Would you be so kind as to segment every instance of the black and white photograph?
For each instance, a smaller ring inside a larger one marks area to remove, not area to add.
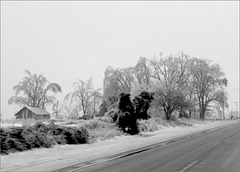
[[[1,62],[0,149],[0,172],[7,172],[240,172],[240,125],[239,102],[239,10],[240,0],[218,1],[196,0],[182,1],[168,0],[141,1],[109,0],[105,1],[57,0],[24,0],[20,1],[8,0],[0,0],[1,30]]]

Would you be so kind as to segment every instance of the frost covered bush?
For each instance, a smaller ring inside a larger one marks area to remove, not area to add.
[[[104,121],[106,123],[113,123],[114,122],[112,118],[109,116],[105,115],[105,116],[99,118],[99,120]]]
[[[106,126],[106,122],[96,119],[90,119],[92,120],[88,120],[84,123],[83,123],[82,127],[86,128],[87,129],[94,130],[92,129],[104,128]]]
[[[53,136],[59,136],[60,134],[61,138],[63,138],[65,139],[65,143],[70,144],[79,144],[88,143],[88,135],[89,137],[87,130],[81,127],[80,128],[70,127],[66,127],[60,126],[62,127],[57,127],[55,133],[54,131]]]
[[[95,142],[97,139],[102,140],[108,139],[113,137],[116,136],[122,135],[122,133],[116,125],[112,122],[112,118],[108,116],[106,116],[98,119],[98,118],[85,121],[83,122],[85,123],[81,124],[83,128],[84,128],[88,131],[89,135],[89,138],[90,142]]]
[[[89,139],[89,135],[87,130],[81,127],[79,128],[67,127],[61,126],[57,126],[52,123],[51,122],[48,126],[40,122],[39,122],[34,125],[35,126],[25,127],[21,127],[5,128],[7,129],[0,128],[1,155],[2,154],[8,154],[9,152],[22,151],[34,148],[38,148],[43,147],[48,148],[54,145],[55,144],[79,144],[88,143]]]
[[[112,118],[113,122],[116,122],[118,115],[119,112],[118,109],[111,109],[110,111],[106,113],[106,116],[108,116]]]
[[[151,119],[151,118],[147,120],[139,120],[138,123],[138,128],[140,132],[150,132],[155,131],[159,129],[159,125],[157,121],[155,119]]]
[[[137,120],[146,119],[150,118],[148,111],[150,104],[153,99],[153,93],[142,91],[141,93],[132,100],[131,99],[131,95],[128,93],[121,93],[118,95],[118,99],[117,108],[114,112],[113,114],[112,112],[108,114],[113,120],[120,129],[124,132],[132,135],[140,133],[139,132],[139,130],[137,126]]]

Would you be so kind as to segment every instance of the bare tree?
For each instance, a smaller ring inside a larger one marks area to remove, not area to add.
[[[115,95],[117,95],[120,89],[119,82],[115,79],[114,74],[114,70],[110,65],[105,71],[104,76],[105,74],[104,81],[103,87],[104,87],[103,93],[103,97],[105,100],[109,97]]]
[[[19,84],[14,86],[13,89],[15,92],[15,96],[12,96],[8,101],[9,104],[15,103],[21,106],[40,107],[45,109],[46,105],[54,104],[55,98],[52,94],[52,96],[48,95],[49,90],[50,91],[56,94],[57,93],[62,91],[60,86],[56,83],[49,83],[47,79],[41,74],[39,75],[35,74],[31,74],[31,72],[27,70],[25,70],[26,75],[23,79]]]
[[[182,53],[177,57],[171,56],[166,57],[164,58],[160,52],[160,57],[158,60],[156,57],[150,61],[151,63],[151,77],[155,79],[163,88],[167,88],[171,90],[173,90],[182,89],[188,81],[189,75],[190,77],[190,73],[187,69],[189,65],[189,61],[187,56]]]
[[[165,113],[167,121],[168,120],[169,120],[173,111],[178,110],[182,110],[180,109],[186,108],[190,105],[189,104],[183,92],[179,90],[174,90],[162,88],[158,88],[155,92],[155,101],[154,103],[156,107],[162,107]]]
[[[96,113],[96,107],[100,107],[100,106],[102,102],[102,97],[103,97],[100,91],[102,89],[96,89],[98,90],[94,90],[93,93],[93,108],[92,106],[93,111],[92,109],[94,116]]]
[[[72,100],[79,101],[78,107],[79,111],[83,111],[83,115],[88,115],[92,112],[95,112],[95,108],[97,102],[98,103],[101,96],[100,91],[99,93],[100,89],[95,90],[93,89],[93,85],[92,78],[91,78],[85,82],[81,80],[79,80],[73,84],[74,87],[74,91],[70,93],[65,96],[64,100],[68,100],[68,99]]]
[[[105,73],[104,84],[104,98],[107,98],[111,96],[116,95],[120,92],[130,92],[132,88],[134,85],[134,77],[132,72],[132,68],[120,68],[114,69],[110,66],[106,69]]]
[[[155,96],[156,101],[154,102],[158,103],[157,107],[163,107],[167,119],[170,119],[170,117],[173,111],[176,110],[182,111],[186,107],[190,108],[190,104],[186,97],[188,92],[187,87],[188,80],[191,74],[190,70],[189,69],[190,64],[189,57],[182,53],[177,56],[178,57],[170,56],[163,58],[161,53],[159,59],[155,58],[150,61],[151,63],[151,75],[155,82],[156,98]]]
[[[151,75],[150,73],[150,69],[149,64],[150,66],[150,61],[146,58],[144,57],[140,57],[136,65],[132,68],[132,72],[135,77],[137,81],[136,85],[142,85],[142,84],[146,85],[150,85],[150,79]]]
[[[78,114],[79,103],[77,102],[78,100],[76,97],[74,98],[65,98],[63,102],[60,107],[60,110],[58,110],[62,113],[61,114],[65,116],[69,119],[79,117]]]
[[[229,106],[228,101],[228,97],[227,92],[223,89],[221,90],[219,90],[216,94],[217,100],[216,98],[216,103],[221,107],[222,111],[223,119],[225,119],[225,108],[228,108]]]
[[[53,115],[57,116],[55,117],[58,118],[59,116],[60,109],[59,106],[59,102],[57,99],[53,104],[52,108],[53,112]]]
[[[193,78],[193,83],[196,93],[198,99],[198,103],[200,112],[200,117],[201,119],[205,119],[205,113],[209,104],[213,102],[220,101],[222,96],[221,90],[226,86],[227,86],[227,79],[224,77],[225,75],[222,71],[220,66],[217,64],[211,64],[211,62],[207,60],[199,59],[195,58],[194,61],[195,61],[194,65]]]

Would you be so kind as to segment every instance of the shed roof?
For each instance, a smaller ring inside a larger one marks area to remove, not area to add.
[[[38,115],[49,114],[50,114],[50,113],[43,109],[38,107],[26,107],[33,112]]]
[[[25,107],[23,108],[19,111],[19,112],[25,108],[29,109],[31,111],[37,115],[50,115],[50,113],[43,109],[39,107]],[[18,113],[17,111],[16,116]]]

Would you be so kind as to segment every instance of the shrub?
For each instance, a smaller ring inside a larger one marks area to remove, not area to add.
[[[87,130],[85,128],[81,127],[81,128],[76,129],[76,133],[77,143],[79,144],[88,143],[89,141],[89,134]]]
[[[135,111],[134,113],[136,114],[138,119],[146,119],[150,118],[149,114],[147,112],[150,106],[150,104],[154,98],[153,97],[154,94],[149,92],[143,91],[142,92],[142,93],[134,98],[133,101],[133,103]]]
[[[65,123],[68,124],[78,124],[79,122],[79,120],[72,120],[74,119],[71,120]]]
[[[23,151],[28,149],[25,143],[24,137],[23,139],[21,136],[21,132],[24,131],[20,128],[16,128],[12,129],[5,129],[7,130],[1,129],[1,154],[8,154],[8,152]]]
[[[113,137],[117,135],[121,135],[122,133],[119,129],[115,124],[116,123],[112,123],[112,121],[111,117],[107,116],[104,116],[106,117],[97,118],[85,121],[84,122],[82,125],[82,128],[86,129],[89,133],[89,142],[94,142],[98,139],[103,140]]]
[[[119,113],[118,109],[111,109],[110,111],[106,113],[106,116],[108,116],[112,118],[113,122],[117,122],[116,121],[118,117],[118,113]]]
[[[22,127],[13,127],[15,128],[10,128],[10,133],[9,133],[11,138],[23,139],[21,135],[22,131],[23,133],[24,128]]]
[[[53,137],[58,144],[77,144],[88,143],[89,138],[89,134],[87,130],[81,127],[79,128],[73,127],[69,127],[57,126],[52,132]]]
[[[118,97],[118,109],[116,110],[110,111],[110,112],[106,114],[111,117],[118,127],[124,132],[132,135],[134,134],[138,134],[139,130],[137,126],[137,120],[140,119],[146,119],[150,118],[149,114],[147,112],[153,99],[153,93],[143,91],[131,101],[130,94],[128,93],[120,93]]]
[[[129,114],[133,114],[134,112],[134,108],[130,98],[130,94],[126,93],[120,93],[119,95],[118,108],[120,112],[128,112]]]
[[[162,127],[168,127],[185,126],[192,126],[192,124],[187,121],[177,119],[173,121],[172,120],[168,121],[170,120],[164,120],[158,117],[154,118],[151,118],[147,120],[139,120],[138,123],[138,127],[139,131],[144,132],[151,132],[157,130]]]
[[[46,125],[40,122],[37,122],[33,127],[34,129],[40,132],[47,133],[47,132],[49,129],[50,128]]]
[[[53,135],[54,141],[58,144],[63,145],[67,143],[65,138],[64,135]]]
[[[107,117],[102,117],[98,119],[97,118],[85,121],[82,125],[82,127],[88,129],[88,130],[92,130],[102,128],[108,128],[110,123],[111,124],[112,124],[112,120],[111,118],[106,116]]]
[[[151,119],[151,118],[147,120],[139,120],[138,123],[138,130],[141,132],[150,132],[158,130],[159,129],[158,125],[159,126],[157,121],[155,119]]]
[[[9,146],[11,150],[12,149],[13,151],[17,150],[15,151],[22,151],[27,150],[26,145],[25,147],[24,143],[20,142],[18,139],[14,138],[8,138],[6,141],[6,142]]]
[[[26,147],[29,149],[36,148],[40,147],[40,144],[38,144],[36,135],[37,131],[35,130],[30,129],[32,128],[26,128],[28,129],[24,130],[23,131],[21,134],[22,136],[25,140]]]
[[[78,143],[76,137],[76,135],[73,128],[69,127],[61,127],[61,129],[62,129],[60,134],[63,135],[65,139],[67,144],[76,144]]]
[[[111,138],[115,136],[119,136],[123,134],[118,128],[118,127],[115,126],[115,124],[110,124],[109,127],[104,128],[100,128],[96,130],[91,130],[89,131],[90,135],[90,138],[92,142],[97,140],[97,139],[101,140],[105,140]]]
[[[8,154],[8,151],[7,151],[10,147],[8,143],[7,142],[8,134],[7,130],[5,130],[1,128],[0,129],[0,139],[1,145],[0,150],[1,148],[1,154]]]
[[[117,119],[116,124],[122,131],[128,133],[132,135],[140,133],[139,132],[137,126],[137,120],[134,114],[130,114],[129,112],[120,112]]]
[[[100,108],[100,110],[98,114],[95,115],[99,117],[103,116],[104,116],[104,115],[107,111],[107,101],[105,100],[103,100],[102,103],[99,108]]]
[[[99,120],[104,122],[107,123],[113,123],[114,121],[112,120],[114,119],[109,116],[105,115],[105,116],[99,118]]]
[[[166,120],[159,117],[154,117],[156,118],[151,118],[156,121],[158,125],[166,127],[170,126],[170,125],[169,121]]]
[[[189,122],[178,119],[172,122],[174,123],[174,124],[178,126],[191,126],[193,125],[189,123]]]
[[[102,121],[96,119],[92,119],[87,121],[83,124],[83,127],[91,130],[96,129],[103,127],[104,127],[105,123]]]
[[[38,132],[34,133],[37,135],[35,135],[36,139],[35,137],[34,147],[43,147],[48,148],[52,146],[53,144],[54,146],[54,141],[44,133]]]
[[[87,130],[83,128],[60,127],[55,125],[54,123],[50,123],[49,125],[46,125],[40,122],[39,122],[34,125],[35,126],[25,127],[17,127],[13,128],[5,129],[0,128],[1,144],[1,154],[8,154],[8,152],[22,151],[34,148],[38,148],[43,147],[48,148],[55,144],[79,144],[88,143],[89,139],[89,135]]]

